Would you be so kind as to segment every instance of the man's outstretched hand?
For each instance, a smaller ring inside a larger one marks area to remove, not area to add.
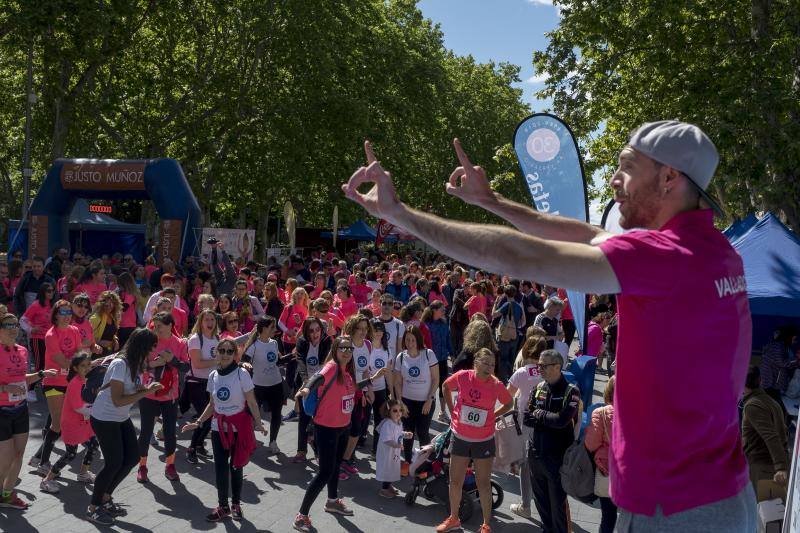
[[[484,169],[479,166],[474,166],[463,149],[459,140],[456,138],[453,143],[460,165],[451,173],[449,181],[446,185],[446,192],[459,198],[469,204],[480,206],[484,206],[495,198],[490,186]]]
[[[393,223],[398,223],[397,216],[404,206],[398,197],[389,172],[385,171],[377,160],[372,149],[371,143],[367,140],[364,145],[368,166],[363,166],[356,170],[347,183],[342,185],[342,189],[346,197],[360,205],[374,216],[385,219]],[[363,194],[358,191],[358,187],[365,183],[373,183],[372,189]]]

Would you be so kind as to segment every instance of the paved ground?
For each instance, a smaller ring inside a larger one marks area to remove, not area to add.
[[[62,474],[60,495],[51,495],[40,492],[38,487],[40,479],[26,463],[38,446],[46,409],[42,400],[32,405],[32,430],[18,491],[33,506],[25,513],[0,508],[0,531],[17,533],[82,532],[109,529],[139,533],[154,531],[171,533],[208,530],[292,532],[291,522],[297,511],[305,489],[316,467],[312,462],[305,466],[292,464],[289,460],[296,448],[296,423],[283,424],[278,440],[282,453],[270,458],[262,441],[245,470],[243,497],[244,520],[241,524],[231,521],[215,524],[206,522],[204,517],[217,500],[212,462],[193,465],[186,463],[182,451],[187,439],[179,440],[179,457],[175,464],[181,476],[180,482],[171,483],[163,475],[163,459],[156,450],[151,451],[149,462],[151,483],[137,484],[133,472],[115,492],[115,501],[126,506],[128,513],[112,528],[99,527],[82,519],[91,493],[75,481],[79,460]],[[385,528],[430,532],[445,516],[444,506],[419,498],[413,507],[406,506],[401,497],[388,501],[378,496],[379,483],[374,480],[374,472],[365,455],[357,451],[358,465],[362,472],[361,478],[340,482],[340,493],[354,509],[355,516],[347,518],[333,516],[322,511],[324,493],[312,508],[311,519],[320,532],[370,532]],[[510,513],[508,505],[518,500],[519,490],[516,477],[494,476],[505,489],[505,501],[495,515],[495,530],[505,533],[540,532],[538,518],[526,521]],[[600,518],[600,509],[570,500],[574,531],[578,533],[597,531]],[[478,508],[466,527],[466,531],[476,531],[480,525]],[[594,393],[599,396],[605,384],[605,376],[598,375]],[[397,485],[404,492],[410,485],[410,480],[405,479]],[[434,422],[433,431],[445,429],[442,425]],[[99,461],[95,461],[94,471],[99,471]]]

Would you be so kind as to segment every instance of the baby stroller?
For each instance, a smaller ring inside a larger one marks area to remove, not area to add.
[[[414,477],[412,489],[405,496],[406,505],[412,506],[421,492],[428,500],[445,505],[449,511],[449,445],[452,431],[449,427],[447,430],[436,436],[430,444],[421,448],[410,466],[409,473]],[[462,490],[462,497],[458,513],[459,519],[463,522],[467,522],[473,514],[479,496],[474,473],[472,468],[468,468]],[[498,483],[493,480],[491,482],[492,496],[492,508],[496,509],[501,506],[504,498],[504,491]]]

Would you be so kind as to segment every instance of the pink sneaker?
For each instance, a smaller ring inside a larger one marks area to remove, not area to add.
[[[144,483],[148,482],[148,471],[147,466],[143,465],[140,465],[137,473],[137,477],[136,478],[138,483]]]
[[[173,481],[179,481],[180,477],[176,469],[174,464],[168,464],[165,468],[165,476],[168,480]]]

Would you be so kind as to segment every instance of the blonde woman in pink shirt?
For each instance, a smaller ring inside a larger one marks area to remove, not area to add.
[[[595,481],[595,494],[600,498],[602,516],[599,533],[613,533],[617,519],[617,508],[609,496],[609,468],[608,459],[614,413],[613,401],[615,381],[615,377],[611,376],[605,388],[604,395],[605,405],[594,410],[592,414],[591,423],[586,427],[584,444],[589,452],[594,452],[594,461],[597,467]]]

